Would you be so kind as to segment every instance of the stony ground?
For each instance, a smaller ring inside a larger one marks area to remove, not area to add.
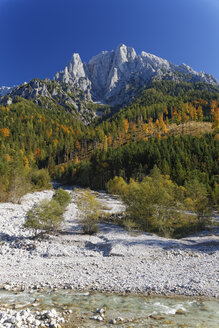
[[[45,198],[52,198],[53,190],[26,195],[20,204],[0,203],[0,288],[13,289],[17,287],[29,288],[48,287],[65,287],[80,290],[93,290],[115,292],[135,292],[170,295],[199,295],[219,297],[219,234],[216,230],[211,234],[206,232],[199,235],[178,240],[165,239],[152,234],[144,233],[130,234],[121,227],[111,224],[99,224],[99,234],[92,236],[82,235],[78,211],[75,204],[76,191],[70,190],[72,201],[65,214],[65,222],[63,226],[63,233],[40,241],[31,239],[33,232],[23,227],[27,211],[35,204]],[[123,211],[124,207],[118,200],[104,193],[98,193],[99,200],[107,207],[109,212],[114,213]]]

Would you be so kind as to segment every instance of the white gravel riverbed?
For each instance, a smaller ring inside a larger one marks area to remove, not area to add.
[[[71,191],[72,201],[65,214],[65,222],[63,226],[64,233],[58,236],[53,236],[41,241],[35,241],[30,238],[32,234],[31,230],[24,228],[25,216],[28,210],[42,199],[52,197],[54,191],[50,190],[26,195],[22,200],[21,204],[0,203],[0,288],[10,289],[21,288],[39,288],[43,287],[56,288],[69,288],[77,290],[94,290],[110,292],[134,292],[150,294],[207,296],[219,298],[219,234],[217,230],[210,234],[206,232],[199,235],[178,240],[162,238],[152,234],[144,233],[131,235],[122,228],[111,224],[99,224],[99,234],[94,236],[82,235],[78,213],[75,203],[75,191]],[[104,205],[108,207],[111,213],[123,211],[124,207],[117,199],[104,193],[99,193],[98,197]]]

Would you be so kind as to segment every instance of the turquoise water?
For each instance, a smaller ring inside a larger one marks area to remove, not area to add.
[[[0,291],[0,308],[9,307],[18,310],[29,307],[32,311],[53,308],[62,311],[68,309],[72,309],[72,317],[82,320],[83,327],[112,327],[109,323],[110,319],[114,319],[121,316],[125,320],[121,323],[113,326],[124,327],[134,327],[138,328],[143,327],[190,327],[215,328],[219,326],[219,301],[215,300],[205,300],[193,298],[178,298],[156,297],[150,297],[135,295],[129,295],[125,296],[110,294],[95,293],[91,294],[87,293],[78,293],[68,290],[61,290],[59,291],[26,293],[28,292],[19,293],[15,293],[7,291]],[[106,307],[106,317],[104,322],[98,322],[90,319],[94,314],[97,308],[101,308]]]

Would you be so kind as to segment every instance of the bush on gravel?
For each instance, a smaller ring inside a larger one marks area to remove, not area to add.
[[[97,225],[99,218],[101,214],[102,207],[101,205],[96,198],[94,194],[88,189],[86,190],[80,191],[80,192],[76,201],[76,204],[80,212],[80,220],[81,218],[83,232],[86,234],[90,234],[90,235],[98,232],[98,225]]]
[[[71,199],[71,197],[69,193],[61,188],[60,188],[56,190],[53,196],[53,199],[59,203],[61,207],[65,207],[64,208],[70,203]]]
[[[60,205],[59,203],[54,200],[49,201],[47,200],[43,200],[39,205],[35,206],[30,210],[28,211],[26,220],[25,225],[25,227],[31,228],[37,230],[41,230],[45,232],[49,233],[57,231],[64,219],[63,216],[63,209]]]
[[[176,185],[173,181],[171,181],[169,176],[162,175],[157,167],[154,167],[149,176],[145,177],[141,182],[135,181],[131,178],[128,184],[121,178],[116,177],[108,182],[108,190],[112,192],[120,195],[126,206],[126,220],[123,220],[123,225],[129,230],[131,225],[135,225],[142,230],[157,233],[161,236],[179,238],[204,229],[210,222],[211,210],[209,206],[207,192],[204,186],[196,180],[188,181],[184,187]],[[188,210],[194,213],[187,213]]]
[[[71,198],[68,192],[63,190],[60,187],[54,194],[52,200],[43,200],[40,204],[35,206],[30,210],[28,211],[25,224],[25,227],[31,228],[36,230],[40,230],[47,233],[57,232],[61,225],[64,220],[63,214],[67,206],[71,202]]]

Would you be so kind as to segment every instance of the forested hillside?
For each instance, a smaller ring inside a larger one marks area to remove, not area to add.
[[[121,176],[128,181],[131,178],[141,180],[144,176],[149,174],[150,171],[156,164],[164,175],[170,175],[172,179],[180,185],[184,184],[186,180],[196,178],[205,184],[211,193],[218,181],[218,174],[219,168],[218,163],[219,149],[218,142],[213,134],[195,137],[191,136],[183,136],[177,137],[171,136],[166,139],[162,139],[154,138],[147,141],[133,142],[128,145],[115,148],[109,148],[108,151],[100,150],[93,153],[90,160],[76,164],[70,162],[65,165],[58,166],[56,172],[56,178],[63,179],[67,182],[75,183],[79,183],[85,186],[91,186],[94,188],[104,188],[106,182],[115,176]]]
[[[3,200],[10,189],[16,172],[31,179],[31,173],[44,168],[55,178],[65,182],[76,183],[97,188],[104,188],[107,181],[117,175],[122,176],[128,181],[131,177],[139,179],[148,174],[155,164],[159,167],[162,173],[170,175],[172,179],[180,185],[184,184],[187,179],[194,176],[205,184],[212,195],[217,185],[218,169],[218,140],[217,136],[219,121],[219,91],[217,87],[201,83],[192,84],[188,83],[176,83],[169,81],[153,82],[150,87],[144,90],[129,104],[122,108],[107,109],[105,114],[91,124],[86,126],[83,122],[73,117],[71,113],[60,108],[54,109],[43,108],[18,96],[11,106],[0,106],[0,187]]]
[[[80,121],[75,120],[69,112],[62,110],[51,110],[40,107],[30,101],[19,98],[17,102],[9,106],[0,106],[0,173],[1,177],[0,184],[0,198],[5,199],[6,195],[9,195],[16,176],[22,176],[26,177],[39,169],[45,168],[51,171],[55,165],[64,161],[66,156],[71,159],[74,153],[74,146],[75,142],[80,136],[84,128],[84,124]]]

